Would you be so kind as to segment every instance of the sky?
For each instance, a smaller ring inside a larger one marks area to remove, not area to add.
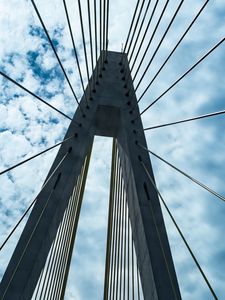
[[[44,33],[30,1],[0,0],[0,70],[8,75],[68,115],[72,117],[77,107],[76,103]],[[225,263],[224,219],[225,203],[211,195],[152,156],[152,162],[157,185],[216,292],[219,299],[225,299],[224,275]],[[63,140],[70,121],[0,76],[0,169],[2,170]],[[146,137],[149,149],[166,159],[221,194],[225,195],[224,179],[225,175],[225,155],[224,116],[219,116],[214,118],[168,127],[146,131]],[[202,63],[157,103],[142,115],[143,127],[147,127],[208,113],[224,109],[225,79],[224,73],[225,45],[221,45]],[[225,6],[223,0],[214,0],[209,2],[197,21],[146,94],[140,102],[140,112],[153,101],[225,35]],[[10,230],[26,208],[38,193],[57,152],[55,149],[6,174],[0,175],[0,242],[4,240]],[[84,201],[84,216],[90,217],[94,205],[101,203],[102,207],[96,214],[93,231],[96,235],[96,240],[88,239],[90,248],[99,239],[101,246],[100,252],[104,254],[104,241],[108,191],[111,148],[112,140],[104,138],[96,138],[96,150],[93,155],[93,165],[97,166],[95,170],[90,169]],[[49,1],[37,0],[36,2],[50,35],[78,97],[83,96],[64,11],[62,0]],[[207,300],[212,298],[208,289],[168,216],[163,209],[170,244],[183,300]],[[137,92],[137,99],[159,68],[202,5],[204,1],[185,0],[180,10],[151,66]],[[125,42],[136,3],[136,0],[110,1],[109,38],[109,50],[120,52]],[[77,267],[82,280],[69,284],[66,299],[86,299],[85,293],[92,293],[92,299],[99,299],[102,287],[101,275],[103,271],[104,259],[102,254],[100,259],[95,261],[90,270],[83,268],[74,258],[73,265]],[[170,0],[162,20],[134,84],[135,87],[180,1]],[[67,1],[73,31],[85,84],[87,81],[78,12],[77,1]],[[23,224],[0,253],[0,276],[2,276],[22,229]],[[166,0],[160,0],[150,29],[147,34],[134,69],[133,75],[153,31]],[[96,265],[100,274],[91,285],[87,274],[91,275]],[[82,244],[82,238],[77,242],[77,250],[89,252],[86,244]],[[86,36],[87,50],[90,51],[87,27],[87,17],[85,13],[84,21]],[[82,237],[85,225],[81,223],[78,230]],[[82,10],[86,12],[86,1],[82,1]],[[156,1],[152,0],[148,17]],[[144,28],[139,35],[143,37]],[[102,176],[103,180],[98,180],[98,176]],[[104,155],[99,155],[102,148]],[[99,291],[93,295],[93,290]]]

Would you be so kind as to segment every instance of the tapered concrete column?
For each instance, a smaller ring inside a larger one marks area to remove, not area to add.
[[[131,122],[139,113],[136,97],[134,91],[129,69],[126,71],[127,90],[123,87],[125,83],[122,79],[121,68],[121,53],[109,52],[106,64],[95,93],[92,95],[93,99],[89,104],[90,109],[86,107],[85,97],[82,98],[80,107],[76,112],[67,132],[66,138],[76,133],[75,137],[62,145],[51,168],[49,177],[66,153],[70,151],[45,188],[41,191],[5,273],[0,286],[0,299],[14,300],[21,299],[31,299],[52,244],[74,188],[75,183],[79,175],[86,156],[93,142],[94,135],[99,135],[115,137],[118,142],[124,180],[127,191],[129,214],[140,273],[144,298],[154,300],[168,300],[181,299],[165,227],[157,193],[151,184],[140,162],[144,162],[153,178],[153,173],[149,156],[146,151],[137,146],[137,141],[145,146],[146,142],[140,117],[135,122]],[[125,56],[124,60],[127,69],[128,64]],[[129,89],[129,96],[125,95]],[[89,86],[86,93],[89,94]]]

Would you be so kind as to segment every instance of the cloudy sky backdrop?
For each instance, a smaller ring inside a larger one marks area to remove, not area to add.
[[[0,0],[0,70],[8,75],[56,107],[72,117],[77,106],[71,92],[43,31],[30,1]],[[225,220],[225,204],[154,158],[152,159],[157,185],[185,235],[220,299],[225,299]],[[112,140],[105,138],[96,138],[82,213],[85,221],[79,225],[77,244],[77,259],[74,255],[72,272],[65,299],[101,299],[103,283],[105,241],[110,161]],[[0,169],[2,170],[62,140],[69,124],[68,120],[0,76]],[[225,116],[218,117],[146,132],[148,147],[155,152],[225,196],[224,180],[225,176]],[[225,45],[222,45],[189,75],[141,117],[146,127],[225,109],[225,66]],[[214,0],[209,2],[193,27],[140,103],[141,111],[225,35],[225,5],[223,0]],[[20,216],[38,192],[57,153],[56,149],[0,177],[0,237],[2,242]],[[37,0],[36,2],[47,28],[79,99],[82,93],[62,0],[52,1]],[[205,284],[167,215],[165,211],[165,219],[183,300],[208,300],[212,298]],[[177,17],[151,67],[137,92],[138,97],[161,65],[202,5],[205,1],[185,0]],[[125,41],[132,16],[136,4],[136,0],[110,0],[109,50],[120,51]],[[77,0],[67,0],[75,40],[85,82],[87,83],[78,12]],[[139,74],[141,75],[180,1],[171,0]],[[2,276],[22,229],[21,225],[0,254],[0,276]],[[145,48],[164,5],[166,0],[160,0],[150,29],[146,37],[139,59]],[[89,47],[87,26],[86,1],[82,1],[82,8],[85,13],[85,28],[88,51]],[[87,224],[93,228],[91,232],[86,229]],[[94,249],[90,258],[84,254],[90,254],[90,249]],[[150,11],[156,1],[152,0]]]

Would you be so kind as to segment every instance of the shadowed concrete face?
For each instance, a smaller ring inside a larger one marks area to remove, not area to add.
[[[119,107],[103,105],[98,105],[94,121],[95,133],[96,135],[100,135],[104,136],[113,137],[117,136],[120,127],[121,121],[120,122],[121,116],[121,112]]]

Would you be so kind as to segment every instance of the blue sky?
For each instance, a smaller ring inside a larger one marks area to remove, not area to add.
[[[30,1],[0,0],[0,69],[25,86],[68,115],[73,116],[77,105],[59,67],[33,9]],[[224,277],[225,261],[225,242],[223,238],[225,227],[224,217],[225,211],[225,204],[152,157],[157,185],[198,258],[220,299],[225,299]],[[62,140],[70,121],[64,118],[5,79],[0,76],[0,166],[1,170]],[[146,132],[148,147],[155,152],[225,196],[224,180],[225,176],[225,141],[224,132],[225,120],[224,115],[209,119]],[[143,115],[142,120],[145,127],[224,109],[225,79],[224,73],[225,45],[222,45],[180,83]],[[196,23],[140,103],[141,111],[225,35],[225,5],[222,0],[210,1]],[[54,150],[0,177],[0,236],[2,241],[18,218],[38,192],[57,152]],[[80,97],[82,93],[71,42],[61,0],[50,1],[38,0],[36,2],[76,93]],[[183,299],[204,300],[212,299],[209,292],[166,213],[165,219]],[[151,67],[137,92],[139,96],[160,66],[201,6],[205,1],[185,0],[179,13]],[[135,5],[134,0],[110,1],[109,50],[120,51],[125,40]],[[109,172],[108,158],[111,142],[106,139],[99,139],[96,145],[97,149],[105,149],[106,156],[98,156],[98,150],[93,157],[99,169],[90,172],[85,203],[91,202],[91,195],[96,194],[96,204],[102,199],[108,200],[107,187]],[[81,35],[76,1],[67,1],[80,60],[82,73],[86,82],[84,57],[81,42]],[[167,10],[140,71],[141,75],[179,2],[175,0],[169,3]],[[2,275],[20,233],[20,228],[12,238],[7,246],[0,254],[0,275]],[[73,282],[68,293],[68,299],[84,299],[85,284]],[[95,220],[96,234],[100,231],[104,237],[104,205],[101,211],[103,215]],[[102,175],[105,179],[100,187],[94,174]],[[165,1],[161,0],[156,11],[156,16],[161,11]],[[144,50],[152,32],[150,29],[143,46]],[[101,274],[103,261],[99,260],[98,269]],[[101,289],[101,280],[96,280],[95,285]],[[157,22],[157,18],[153,18],[152,29]],[[81,269],[78,271],[84,274],[90,272]],[[87,18],[84,25],[87,31]],[[91,212],[91,205],[86,212]],[[89,43],[87,39],[87,47],[89,52]],[[85,3],[82,10],[86,11]]]

